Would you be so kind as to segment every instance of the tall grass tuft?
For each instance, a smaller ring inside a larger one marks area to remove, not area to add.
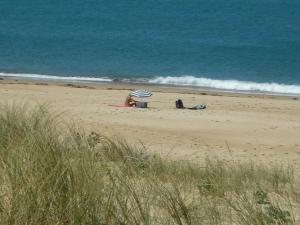
[[[247,225],[288,224],[294,225],[299,224],[299,182],[291,167],[257,165],[253,163],[229,163],[216,159],[207,159],[205,163],[200,165],[186,161],[172,161],[150,153],[143,147],[132,147],[123,140],[106,138],[94,132],[86,134],[80,128],[66,123],[58,115],[54,115],[44,106],[31,107],[11,105],[0,105],[0,224],[7,224],[110,224],[141,224],[145,225],[158,224],[176,224],[181,225],[204,224],[215,225],[238,224]]]

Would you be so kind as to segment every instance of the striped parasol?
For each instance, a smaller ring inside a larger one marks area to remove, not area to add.
[[[129,93],[131,94],[128,95],[141,98],[145,97],[149,97],[152,96],[152,93],[146,90],[135,90]]]

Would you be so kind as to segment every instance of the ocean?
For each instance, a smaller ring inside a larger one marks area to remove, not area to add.
[[[111,82],[115,80],[127,82],[140,82],[205,87],[236,91],[252,91],[291,94],[300,94],[300,0],[145,0],[111,0],[107,1],[95,0],[62,0],[58,1],[46,0],[25,0],[21,2],[16,0],[0,0],[0,76],[12,76],[36,79],[48,79],[99,82]]]

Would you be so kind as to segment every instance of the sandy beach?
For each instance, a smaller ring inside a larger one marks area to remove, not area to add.
[[[187,159],[199,161],[203,160],[207,157],[216,157],[227,160],[246,161],[250,160],[267,163],[289,163],[295,167],[297,171],[300,170],[300,98],[296,97],[229,93],[224,93],[206,90],[174,87],[150,86],[108,83],[104,84],[84,84],[56,83],[44,81],[29,81],[6,79],[0,80],[0,89],[1,103],[47,103],[54,112],[63,112],[63,118],[77,122],[89,132],[93,131],[108,136],[116,136],[124,138],[134,145],[144,144],[148,151],[158,153],[165,157],[170,157],[176,159]],[[145,109],[117,107],[122,104],[129,91],[136,88],[146,88],[153,92],[153,96],[147,100],[149,108]],[[187,107],[199,104],[206,104],[208,109],[198,110],[176,109],[174,103],[177,98],[181,98]]]

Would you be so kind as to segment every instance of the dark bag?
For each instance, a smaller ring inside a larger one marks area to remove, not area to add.
[[[180,109],[184,108],[183,103],[181,99],[177,99],[175,102],[175,104],[176,108]]]
[[[139,108],[147,108],[147,102],[136,102],[136,107]]]

